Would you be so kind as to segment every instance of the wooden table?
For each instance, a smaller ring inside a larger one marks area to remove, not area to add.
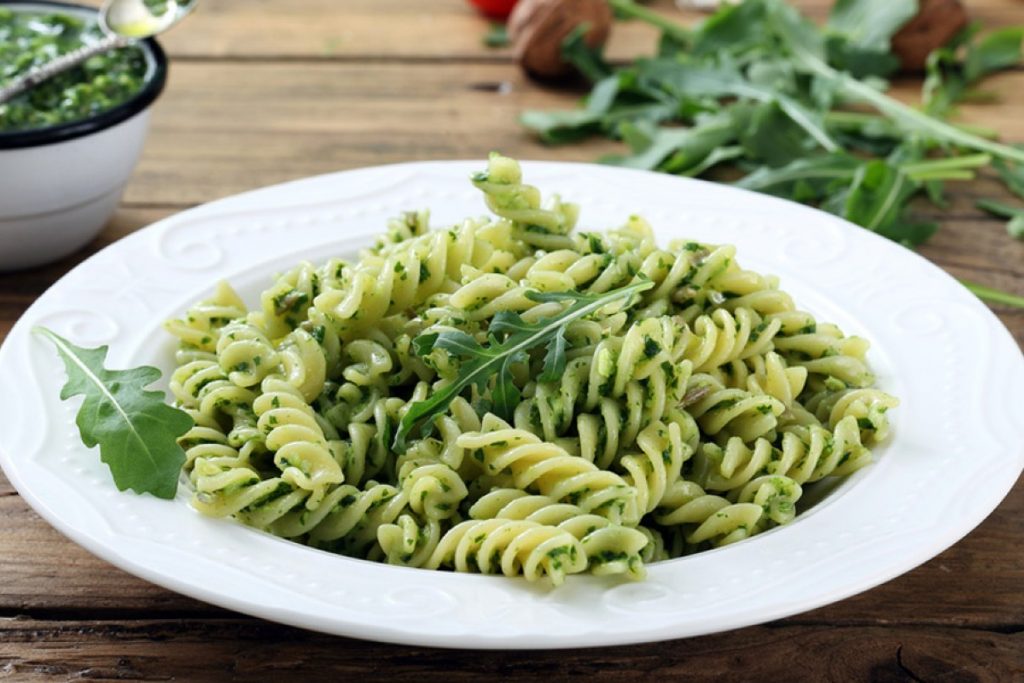
[[[0,675],[20,679],[135,679],[224,680],[228,678],[386,676],[393,679],[567,676],[576,673],[603,680],[674,674],[696,680],[1024,680],[1024,482],[1020,482],[987,521],[953,548],[914,571],[862,595],[793,618],[728,633],[669,643],[575,651],[482,653],[393,646],[320,635],[224,611],[153,586],[109,566],[60,536],[35,514],[0,475]],[[152,135],[118,213],[101,237],[85,251],[53,266],[0,277],[0,340],[38,295],[87,255],[145,225],[190,206],[263,185],[341,169],[414,159],[481,158],[492,148],[522,158],[589,160],[611,147],[607,142],[548,149],[531,140],[516,124],[517,113],[527,107],[568,107],[581,95],[531,83],[520,74],[506,51],[489,49],[480,44],[487,25],[459,0],[208,0],[188,23],[164,40],[173,61],[169,85],[154,113]],[[989,178],[957,189],[951,207],[941,213],[942,230],[922,252],[952,274],[1024,295],[1024,243],[1009,239],[1002,224],[973,209],[973,198],[1003,194]],[[1002,103],[963,107],[963,119],[996,128],[1010,141],[1024,142],[1024,70],[1018,69],[990,81]],[[974,15],[989,25],[1024,24],[1024,4],[1016,0],[977,0],[968,3]],[[619,26],[609,51],[621,59],[650,50],[654,34],[642,26]],[[1019,342],[1024,340],[1024,311],[994,307]],[[827,0],[805,0],[800,4],[818,19],[826,14]],[[915,100],[919,81],[897,83],[899,97]]]

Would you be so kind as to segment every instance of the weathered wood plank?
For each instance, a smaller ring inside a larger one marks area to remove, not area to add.
[[[160,39],[174,57],[199,58],[416,59],[464,59],[509,61],[511,50],[489,48],[481,43],[489,22],[474,11],[466,0],[432,0],[429,5],[401,0],[296,0],[286,3],[221,0],[201,4],[189,22]],[[654,30],[637,22],[621,22],[615,25],[608,47],[609,58],[623,59],[651,52],[657,36]],[[972,16],[987,26],[1024,24],[1024,6],[999,0],[977,0],[967,3]],[[671,0],[655,0],[649,5],[665,16],[690,26],[706,15],[677,9]],[[816,21],[825,20],[831,0],[797,0],[793,3]],[[88,0],[88,4],[99,4],[99,0]]]
[[[684,677],[687,681],[756,680],[813,681],[940,681],[1017,681],[1024,673],[1021,656],[1024,636],[962,629],[806,626],[762,627],[672,642],[584,650],[479,652],[398,646],[325,636],[251,620],[85,622],[47,622],[10,620],[0,623],[0,667],[3,672],[24,681],[65,680],[83,678],[103,680],[263,680],[282,675],[301,680],[335,680],[367,672],[396,681],[500,679],[504,681],[562,680],[576,674],[597,681],[663,680]]]
[[[1001,629],[1024,629],[1024,555],[1006,551],[1017,544],[1024,531],[1024,479],[987,521],[955,546],[914,571],[853,598],[785,620],[803,624],[908,624]],[[15,495],[2,495],[10,484],[0,483],[0,533],[5,551],[0,555],[0,576],[4,576],[4,589],[0,594],[0,615],[26,614],[36,617],[130,618],[161,614],[226,614],[221,610],[170,592],[115,569],[60,536]]]

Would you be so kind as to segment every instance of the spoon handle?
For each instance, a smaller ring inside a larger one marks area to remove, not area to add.
[[[31,70],[23,75],[15,79],[6,86],[0,89],[0,104],[3,104],[15,96],[56,75],[77,66],[91,57],[114,49],[128,46],[132,43],[133,39],[112,35],[91,44],[79,48]]]

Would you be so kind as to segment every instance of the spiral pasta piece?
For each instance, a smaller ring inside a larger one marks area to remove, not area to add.
[[[530,582],[545,578],[556,586],[561,584],[567,575],[582,572],[587,567],[585,554],[581,543],[569,532],[555,527],[522,520],[489,519],[480,521],[468,520],[460,523],[444,534],[425,566],[429,568],[449,568],[462,572],[476,572],[484,574],[502,573],[506,576],[522,576]]]
[[[273,533],[287,538],[306,537],[312,546],[356,557],[366,558],[379,549],[377,539],[380,528],[395,521],[402,514],[408,511],[407,498],[401,490],[391,485],[369,481],[362,490],[346,483],[335,487],[325,497],[316,509],[293,508],[276,520],[269,530]]]
[[[521,170],[517,162],[493,152],[489,157],[487,170],[476,174],[472,178],[473,185],[482,191],[487,205],[495,214],[512,222],[517,237],[538,248],[553,249],[572,244],[568,234],[575,225],[579,210],[575,204],[562,203],[556,195],[543,207],[540,193],[537,188],[523,183]]]
[[[409,500],[411,509],[420,516],[429,519],[448,519],[455,515],[459,504],[468,494],[468,489],[458,473],[448,465],[431,458],[407,458],[400,466],[398,477],[401,487]]]
[[[300,489],[311,492],[305,506],[310,509],[316,509],[332,485],[340,484],[344,479],[343,472],[328,446],[322,430],[313,412],[299,391],[285,380],[272,376],[264,380],[261,387],[263,392],[253,403],[253,408],[258,420],[258,427],[265,435],[266,448],[275,453],[274,463],[281,471],[282,480]]]
[[[437,547],[443,534],[441,520],[431,519],[424,521],[410,514],[402,514],[392,523],[381,524],[377,529],[377,538],[384,560],[390,564],[414,567],[421,567],[427,563]]]
[[[616,474],[599,468],[582,458],[571,455],[557,445],[545,442],[531,433],[513,428],[492,414],[488,414],[483,418],[481,431],[463,434],[458,439],[459,446],[472,450],[489,474],[499,474],[507,469],[512,476],[517,488],[532,490],[560,501],[577,505],[584,510],[605,516],[614,521],[636,518],[636,490]]]
[[[717,309],[711,314],[698,317],[692,325],[692,334],[687,341],[687,348],[681,356],[693,363],[695,372],[708,372],[728,363],[764,354],[772,350],[773,339],[782,323],[775,320],[761,320],[759,316],[749,309],[739,308],[732,314],[724,309]]]
[[[255,323],[264,329],[271,338],[277,339],[289,333],[307,319],[308,310],[321,288],[323,274],[309,262],[303,262],[292,270],[277,278],[273,286],[261,294],[261,311],[255,318]]]
[[[689,530],[683,535],[687,544],[696,545],[704,543],[714,546],[726,545],[747,538],[760,530],[760,522],[765,509],[756,503],[732,503],[726,498],[706,493],[698,484],[680,479],[666,494],[661,503],[661,508],[655,515],[655,521],[664,526],[684,525]]]
[[[172,394],[183,407],[195,409],[211,419],[217,414],[232,415],[238,411],[250,408],[257,395],[254,392],[231,382],[218,363],[214,360],[195,360],[178,367],[171,376],[169,386]]]
[[[648,425],[663,419],[683,399],[692,365],[687,361],[680,362],[684,331],[676,320],[663,316],[636,322],[622,336],[600,341],[589,356],[579,356],[568,362],[559,382],[540,383],[526,390],[533,395],[516,410],[515,420],[517,428],[530,429],[549,441],[554,441],[575,423],[580,439],[581,455],[605,469],[621,449],[632,446],[640,431]]]
[[[809,373],[837,379],[850,386],[859,387],[869,387],[874,381],[874,376],[869,370],[865,361],[865,355],[869,346],[867,341],[859,337],[846,337],[835,325],[815,324],[805,331],[789,336],[780,336],[775,341],[775,348],[786,357],[788,364],[805,367]]]
[[[744,390],[727,388],[710,375],[700,374],[692,376],[687,393],[689,400],[687,410],[698,422],[703,432],[711,436],[724,435],[734,435],[746,442],[771,434],[777,426],[779,417],[785,410],[784,404],[774,397],[763,394],[754,394]]]
[[[213,295],[188,309],[184,319],[169,319],[164,325],[165,329],[180,340],[185,347],[211,352],[215,352],[217,340],[221,329],[230,322],[245,315],[247,310],[241,299],[231,286],[222,281],[217,286]]]
[[[781,402],[787,410],[802,409],[797,404],[806,384],[808,374],[806,367],[788,367],[784,359],[777,353],[771,351],[763,355],[756,355],[748,358],[744,361],[735,360],[721,366],[715,371],[711,373],[713,377],[727,387],[745,389],[752,394],[771,396]]]
[[[682,432],[677,422],[666,424],[659,421],[648,426],[638,436],[637,445],[642,452],[623,456],[618,463],[626,472],[625,481],[636,489],[637,493],[636,503],[642,515],[653,511],[659,504],[667,489],[679,479],[683,463],[693,453],[688,444],[684,443]]]
[[[569,532],[580,541],[589,571],[597,575],[626,574],[632,578],[639,579],[645,576],[641,552],[647,545],[649,537],[641,531],[610,522],[607,518],[585,512],[578,506],[559,502],[547,496],[531,495],[519,489],[499,489],[492,491],[478,500],[469,510],[469,516],[476,520],[498,519],[523,520],[556,527]]]
[[[817,394],[806,401],[806,407],[815,414],[824,423],[835,429],[840,421],[853,416],[861,430],[861,440],[868,443],[884,440],[888,434],[889,425],[886,414],[888,410],[899,405],[899,400],[892,396],[876,389],[855,388]]]
[[[345,268],[336,286],[325,286],[314,302],[316,308],[337,322],[343,336],[351,334],[353,330],[369,329],[387,316],[423,305],[432,295],[454,291],[462,277],[463,266],[469,266],[483,272],[496,272],[510,267],[518,258],[519,247],[510,236],[508,227],[481,224],[477,221],[467,220],[461,225],[446,231],[429,232],[381,249],[376,253],[368,254],[355,266]]]
[[[217,358],[221,368],[227,374],[230,381],[240,387],[251,387],[258,384],[268,375],[278,371],[281,360],[273,345],[262,329],[242,319],[231,322],[223,327],[217,341],[216,348]]]

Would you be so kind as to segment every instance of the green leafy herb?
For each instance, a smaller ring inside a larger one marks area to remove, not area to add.
[[[997,171],[1001,179],[1009,190],[1024,200],[1024,166],[1007,163],[1000,159],[993,161],[993,166]]]
[[[596,52],[590,49],[586,42],[585,38],[591,27],[589,23],[585,22],[576,26],[563,40],[561,49],[563,58],[567,63],[574,64],[579,71],[592,80],[599,80],[610,74],[610,68]]]
[[[830,12],[827,24],[828,33],[840,35],[849,46],[889,53],[889,39],[917,13],[918,7],[916,0],[837,0]]]
[[[108,346],[84,350],[45,328],[37,327],[33,331],[52,341],[65,365],[68,379],[60,394],[63,401],[79,394],[85,397],[76,419],[83,443],[90,448],[100,445],[100,459],[108,465],[118,490],[131,489],[137,493],[150,493],[160,498],[174,498],[185,454],[175,440],[192,427],[193,421],[187,414],[166,404],[162,392],[144,390],[161,376],[158,369],[146,366],[127,370],[108,370],[104,367]]]
[[[995,216],[1008,219],[1006,226],[1008,234],[1016,239],[1024,239],[1024,207],[1015,207],[998,201],[987,199],[981,199],[976,202],[976,206]]]
[[[887,76],[899,67],[899,59],[890,53],[890,38],[917,13],[918,5],[917,0],[837,0],[830,13],[826,28],[826,47],[830,63],[858,78],[870,76]]]
[[[490,25],[489,29],[483,38],[483,44],[488,47],[495,48],[504,47],[510,44],[510,39],[505,25],[499,22],[495,22]]]
[[[395,450],[404,450],[407,438],[421,433],[434,417],[444,412],[453,399],[472,385],[484,390],[493,377],[494,385],[491,390],[493,408],[496,413],[510,418],[515,407],[519,402],[519,391],[513,382],[512,365],[528,360],[527,351],[545,345],[547,350],[543,363],[541,380],[557,378],[565,368],[567,344],[564,335],[566,327],[572,322],[596,311],[611,303],[630,297],[653,286],[651,281],[639,281],[621,288],[594,295],[571,292],[531,292],[527,295],[537,303],[571,301],[571,305],[553,317],[529,323],[513,312],[503,311],[495,315],[490,324],[488,344],[484,346],[468,333],[453,329],[418,336],[413,342],[416,353],[425,355],[436,349],[443,349],[454,356],[464,359],[456,379],[427,399],[413,403],[401,421],[394,442]]]
[[[921,110],[886,95],[884,81],[900,64],[890,47],[891,38],[918,10],[917,0],[837,0],[823,29],[815,26],[782,0],[752,0],[726,5],[691,30],[631,0],[608,0],[618,17],[646,22],[663,32],[656,53],[614,68],[577,36],[563,44],[563,55],[595,84],[582,109],[570,111],[526,111],[521,122],[549,144],[561,144],[597,134],[622,141],[627,151],[602,158],[605,163],[690,176],[739,177],[737,185],[814,205],[913,248],[931,237],[938,225],[913,217],[914,199],[921,198],[946,207],[945,183],[974,180],[978,170],[992,164],[1008,188],[1024,198],[1024,147],[999,143],[994,132],[945,120],[959,101],[978,97],[977,85],[985,76],[1020,63],[1023,29],[1004,29],[981,36],[975,26],[965,31],[929,58]],[[1018,235],[1024,221],[1013,216],[1008,230]]]

